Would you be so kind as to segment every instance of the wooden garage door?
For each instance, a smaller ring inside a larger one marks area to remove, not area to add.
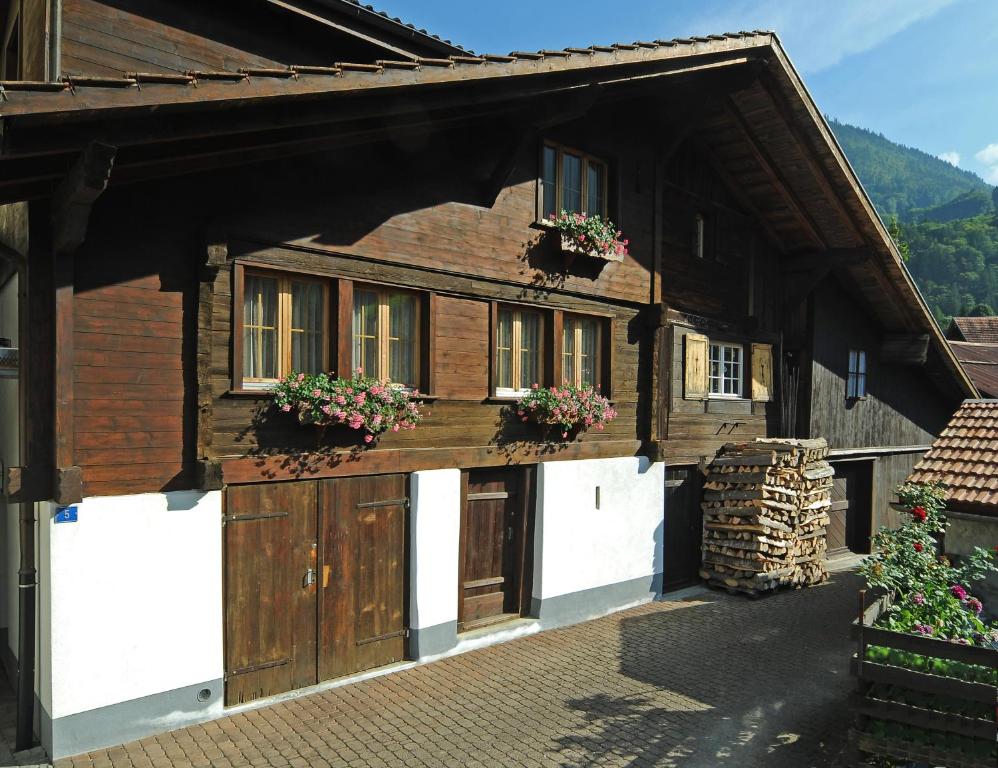
[[[225,702],[229,706],[317,683],[315,646],[316,640],[315,585],[308,576],[316,564],[316,483],[302,482],[230,487],[226,492],[225,543]]]
[[[406,536],[407,492],[404,474],[237,486],[226,489],[225,546],[225,629],[226,705],[238,704],[401,660],[405,652]]]
[[[319,676],[325,680],[403,660],[405,645],[405,580],[406,478],[403,474],[323,480],[321,492],[322,567],[321,578]]]

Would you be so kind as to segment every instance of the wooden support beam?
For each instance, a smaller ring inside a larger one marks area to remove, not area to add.
[[[756,136],[741,114],[731,97],[727,97],[724,106],[725,111],[741,134],[753,158],[784,200],[785,203],[809,238],[821,248],[826,248],[827,244],[816,223],[794,193],[790,184]]]
[[[217,490],[221,481],[220,469],[217,473],[205,466],[209,462],[213,437],[213,409],[214,395],[211,376],[215,282],[220,269],[228,263],[229,257],[227,239],[223,233],[210,231],[205,236],[205,256],[200,268],[198,300],[196,352],[197,390],[196,432],[196,455],[198,462],[198,487],[202,490]]]
[[[787,253],[787,248],[784,239],[780,237],[767,218],[743,190],[741,184],[734,179],[720,160],[703,140],[695,140],[698,151],[705,158],[712,169],[738,204],[751,214],[752,219],[758,224],[781,253]]]
[[[92,205],[108,185],[116,153],[116,147],[94,141],[87,147],[53,194],[52,207],[52,238],[53,250],[56,254],[73,253],[84,241]]]
[[[928,350],[929,334],[885,334],[881,341],[880,358],[882,362],[897,363],[907,365],[920,366],[926,363]]]

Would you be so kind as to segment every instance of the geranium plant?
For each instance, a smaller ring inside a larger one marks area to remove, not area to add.
[[[612,406],[607,398],[603,396],[592,386],[579,387],[568,385],[559,387],[541,388],[538,384],[534,384],[529,392],[518,400],[515,407],[516,416],[523,422],[532,422],[542,425],[559,429],[563,438],[567,438],[570,432],[576,430],[586,430],[593,427],[600,431],[617,416],[617,412]]]
[[[956,567],[938,552],[937,536],[945,531],[948,524],[943,513],[945,495],[941,486],[904,484],[896,489],[906,516],[898,529],[881,528],[873,538],[874,554],[865,560],[860,569],[869,586],[883,589],[891,596],[891,605],[877,624],[887,629],[968,644],[989,644],[998,640],[998,627],[987,625],[979,618],[984,606],[970,592],[970,584],[981,579],[990,571],[998,570],[995,564],[995,552],[978,547]]]
[[[415,428],[422,418],[418,405],[412,398],[417,392],[411,392],[388,381],[364,376],[361,369],[357,369],[351,378],[344,379],[323,373],[311,375],[302,373],[293,373],[281,380],[273,390],[274,403],[280,411],[295,414],[300,423],[316,425],[321,430],[330,426],[339,425],[364,432],[363,442],[370,444],[383,432]]]
[[[562,210],[555,223],[563,238],[575,248],[588,255],[611,260],[621,260],[628,252],[628,239],[621,239],[622,232],[617,230],[613,222],[600,216]]]

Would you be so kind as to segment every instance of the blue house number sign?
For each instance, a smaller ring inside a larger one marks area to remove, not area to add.
[[[74,506],[67,506],[57,507],[54,519],[54,523],[73,523],[77,522],[77,506],[73,505]]]

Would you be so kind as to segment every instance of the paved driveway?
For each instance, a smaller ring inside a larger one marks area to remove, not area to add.
[[[804,591],[783,592],[756,601],[709,591],[684,601],[651,603],[587,623],[532,636],[411,669],[57,763],[57,768],[72,766],[424,766],[558,766],[580,768],[599,766],[733,767],[800,768],[847,765],[844,734],[849,723],[848,624],[856,609],[859,578],[849,572],[834,574],[831,583]]]

